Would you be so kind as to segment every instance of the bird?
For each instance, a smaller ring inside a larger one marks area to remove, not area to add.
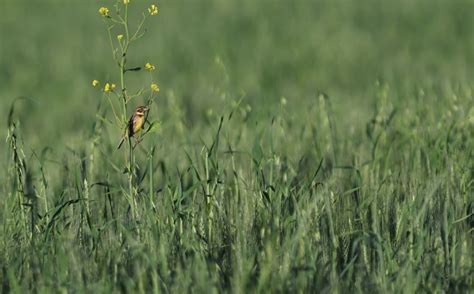
[[[135,136],[140,130],[143,126],[146,120],[146,115],[149,110],[149,107],[145,106],[138,106],[135,111],[134,113],[130,118],[127,125],[127,128],[124,135],[120,141],[117,147],[117,151],[120,148],[127,137],[128,135],[128,138]]]

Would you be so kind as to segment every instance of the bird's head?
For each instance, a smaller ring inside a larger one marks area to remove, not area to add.
[[[140,106],[136,108],[135,113],[135,114],[139,116],[143,116],[149,111],[149,107],[147,106]]]

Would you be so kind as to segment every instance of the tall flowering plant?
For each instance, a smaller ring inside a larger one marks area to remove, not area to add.
[[[142,66],[131,66],[127,63],[130,46],[140,39],[145,33],[143,26],[147,18],[157,16],[159,11],[157,4],[152,4],[142,12],[142,17],[133,30],[129,20],[129,11],[133,1],[127,0],[117,0],[113,7],[100,7],[98,11],[107,26],[108,40],[111,47],[113,59],[117,66],[119,81],[104,81],[102,86],[100,80],[93,79],[92,86],[101,90],[112,111],[116,125],[123,133],[122,142],[128,142],[127,156],[125,161],[128,178],[128,190],[125,194],[129,200],[133,218],[138,218],[136,198],[139,191],[135,180],[136,174],[134,149],[145,135],[156,129],[157,123],[148,123],[148,114],[155,97],[159,93],[160,89],[154,78],[155,65],[148,61],[144,62]],[[127,87],[127,73],[140,71],[146,71],[150,77],[148,84],[133,92]],[[138,105],[136,101],[138,97],[145,97],[145,105]],[[134,114],[129,111],[135,109]]]

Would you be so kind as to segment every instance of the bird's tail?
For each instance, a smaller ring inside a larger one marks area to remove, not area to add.
[[[125,140],[125,136],[123,137],[122,138],[117,147],[116,150],[120,149]]]

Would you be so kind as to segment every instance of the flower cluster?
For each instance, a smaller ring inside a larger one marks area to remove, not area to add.
[[[151,90],[154,92],[159,92],[160,90],[157,84],[156,83],[152,83],[150,86]]]
[[[150,71],[151,71],[155,70],[155,66],[153,64],[147,63],[144,65],[145,70]]]
[[[154,5],[152,5],[148,8],[148,12],[149,12],[151,16],[154,16],[158,14],[158,6],[153,4]]]
[[[113,92],[116,87],[117,86],[113,83],[106,83],[104,87],[104,92],[106,93]]]
[[[108,16],[109,12],[109,9],[106,7],[102,7],[99,9],[99,13],[103,16],[106,17],[104,16]]]

